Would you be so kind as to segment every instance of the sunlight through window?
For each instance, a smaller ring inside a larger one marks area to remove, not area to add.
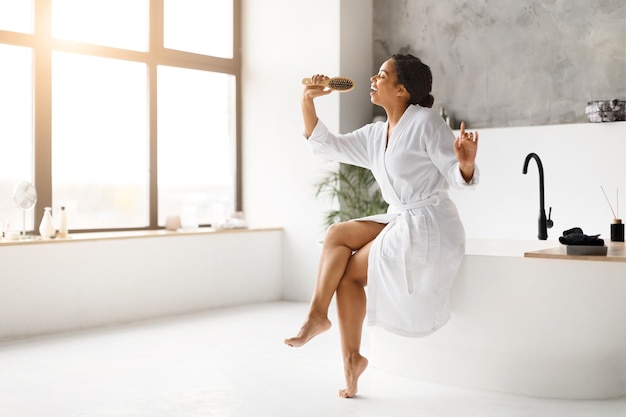
[[[53,100],[52,158],[53,162],[53,194],[55,207],[66,206],[72,214],[73,227],[80,228],[142,227],[148,225],[148,134],[146,90],[146,64],[66,53],[55,52],[53,56],[52,76]]]
[[[233,24],[233,6],[231,0],[214,0],[210,1],[200,0],[164,0],[165,17],[164,22],[164,44],[166,48],[225,58],[232,58],[232,38]]]
[[[0,30],[4,30],[25,33],[32,33],[33,29],[33,0],[0,0]]]
[[[149,23],[148,0],[52,0],[52,33],[55,38],[127,49],[143,51],[148,49]]]
[[[35,233],[45,207],[52,206],[53,216],[63,205],[68,212],[70,232],[133,229],[154,229],[164,226],[166,216],[192,214],[197,225],[208,225],[241,207],[238,183],[237,81],[241,70],[234,28],[239,26],[237,0],[0,0],[0,149],[4,157],[0,169],[0,230],[21,229],[22,217],[11,197],[15,184],[24,180],[34,182],[40,197],[27,219],[27,230]]]
[[[0,62],[6,63],[10,61],[11,65],[0,65],[0,153],[2,157],[0,164],[0,232],[9,228],[16,230],[23,228],[21,212],[17,209],[12,197],[14,186],[21,181],[33,182],[33,131],[32,120],[33,108],[32,97],[33,93],[32,82],[32,54],[29,48],[19,47],[0,44]],[[27,228],[32,229],[32,213],[29,213]]]
[[[166,215],[187,210],[198,211],[198,223],[211,223],[220,210],[232,212],[234,208],[234,197],[232,185],[234,180],[234,158],[224,157],[231,154],[234,114],[230,104],[235,77],[225,74],[169,67],[159,67],[158,76],[158,106],[159,192],[160,222],[164,222]]]

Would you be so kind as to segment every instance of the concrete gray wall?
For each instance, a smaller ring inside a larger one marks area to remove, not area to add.
[[[590,100],[626,99],[626,1],[621,0],[374,0],[374,74],[381,63],[395,52],[411,53],[419,57],[432,68],[434,82],[435,107],[445,107],[457,122],[464,119],[471,127],[503,127],[586,122],[585,107]]]

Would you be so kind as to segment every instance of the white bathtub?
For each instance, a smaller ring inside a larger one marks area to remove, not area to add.
[[[371,364],[380,370],[417,379],[460,386],[542,397],[577,399],[598,399],[626,395],[626,262],[609,262],[524,258],[524,252],[559,246],[557,241],[534,241],[470,240],[459,274],[451,295],[452,319],[446,326],[431,336],[416,339],[397,336],[376,328],[369,328],[371,343]]]

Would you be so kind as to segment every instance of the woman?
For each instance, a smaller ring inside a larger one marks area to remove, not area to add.
[[[339,391],[339,395],[346,398],[356,396],[358,379],[369,363],[360,353],[362,326],[367,311],[368,324],[377,325],[397,334],[408,336],[426,336],[443,326],[449,319],[449,293],[465,250],[464,230],[455,206],[446,194],[449,184],[458,187],[471,187],[478,182],[478,171],[475,162],[479,134],[467,133],[462,122],[460,136],[456,138],[440,116],[431,110],[434,100],[431,94],[432,78],[431,69],[415,56],[396,54],[382,64],[378,73],[371,77],[371,101],[385,110],[388,121],[369,124],[349,134],[338,135],[330,132],[316,115],[314,99],[333,92],[318,85],[304,87],[302,102],[305,135],[314,153],[334,161],[361,166],[371,170],[389,207],[387,214],[366,217],[332,225],[325,236],[316,283],[307,319],[297,335],[284,341],[289,345],[297,348],[332,326],[327,316],[330,303],[335,292],[346,383],[346,388]],[[314,85],[329,77],[315,74],[312,78]],[[367,305],[365,291],[366,284],[368,289]]]

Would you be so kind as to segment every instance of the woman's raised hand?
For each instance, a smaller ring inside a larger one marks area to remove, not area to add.
[[[473,133],[465,131],[465,123],[461,121],[460,134],[455,140],[454,147],[455,154],[460,166],[461,171],[465,180],[468,182],[473,178],[474,167],[478,144],[478,132]]]
[[[330,79],[329,77],[322,74],[316,74],[311,77],[311,85],[305,86],[303,94],[304,98],[308,98],[313,99],[317,97],[330,94],[333,90],[322,85],[318,85],[321,81]]]
[[[330,94],[332,90],[318,84],[322,81],[330,78],[326,76],[318,74],[311,77],[312,83],[304,88],[302,99],[302,112],[304,124],[304,132],[307,139],[310,137],[318,121],[318,118],[316,113],[314,99],[317,97]]]

